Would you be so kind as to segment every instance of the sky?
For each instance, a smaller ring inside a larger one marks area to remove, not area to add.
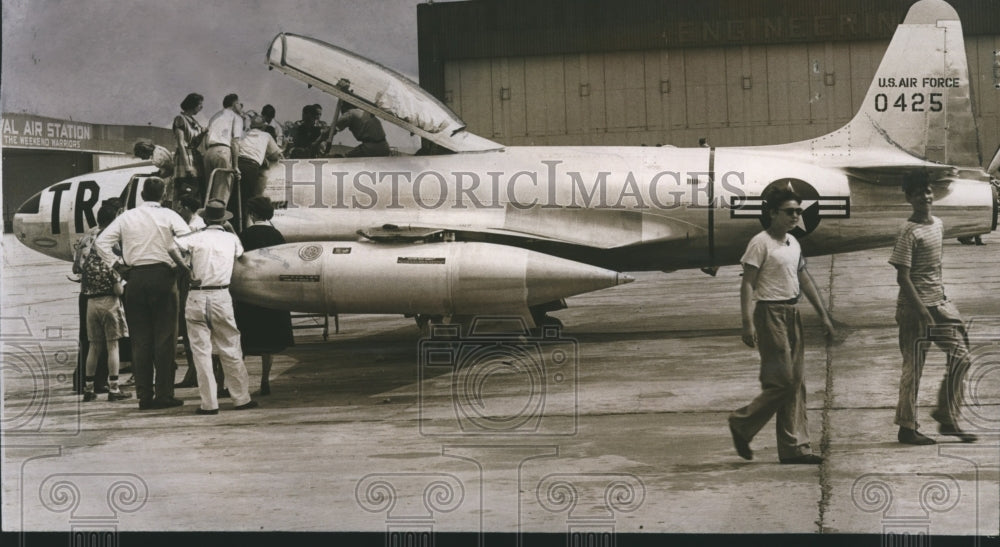
[[[271,40],[280,32],[301,34],[340,46],[418,80],[416,11],[419,0],[2,0],[2,73],[0,79],[0,103],[4,112],[32,114],[99,124],[169,126],[185,95],[193,91],[204,95],[203,122],[220,108],[225,94],[238,93],[246,109],[259,110],[266,103],[275,105],[279,121],[299,119],[303,104],[323,104],[325,121],[333,115],[334,98],[279,72],[268,70],[264,58]]]

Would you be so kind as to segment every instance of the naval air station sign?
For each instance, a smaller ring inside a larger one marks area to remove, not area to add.
[[[107,138],[99,138],[104,131],[96,131],[93,124],[76,122],[23,114],[11,114],[5,113],[2,122],[3,147],[17,148],[90,151],[98,151],[108,148],[102,145]]]

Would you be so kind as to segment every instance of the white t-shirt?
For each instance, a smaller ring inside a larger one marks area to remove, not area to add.
[[[741,264],[754,266],[759,269],[754,294],[757,301],[779,301],[792,299],[798,297],[800,293],[798,274],[806,265],[802,255],[800,246],[794,236],[785,233],[785,241],[777,241],[766,231],[762,231],[751,239],[741,260]]]

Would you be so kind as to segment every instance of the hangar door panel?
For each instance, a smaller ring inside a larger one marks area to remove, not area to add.
[[[808,76],[809,72],[808,54],[801,48],[796,46],[767,46],[767,54],[771,123],[776,124],[787,124],[791,122],[805,122],[809,120],[810,110],[810,100]]]
[[[637,129],[646,129],[645,82],[645,70],[642,52],[622,52],[605,54],[605,72],[604,76],[606,97],[608,128],[614,130]]]
[[[525,68],[527,119],[528,135],[562,135],[566,133],[566,121],[564,68],[562,56],[525,57]]]
[[[725,125],[728,119],[725,57],[715,52],[704,50],[686,50],[685,54],[685,78],[687,95],[688,125],[692,127],[721,126]]]
[[[456,97],[461,112],[460,116],[466,124],[468,131],[481,135],[493,135],[493,123],[492,100],[493,90],[491,69],[489,60],[468,60],[454,63],[459,74],[459,92]]]

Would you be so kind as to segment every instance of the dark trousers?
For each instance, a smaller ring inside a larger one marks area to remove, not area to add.
[[[178,296],[175,271],[166,264],[134,268],[130,273],[125,302],[125,312],[132,342],[133,356],[133,375],[135,379],[137,397],[141,401],[172,398],[174,394],[174,380],[176,364],[174,360],[177,336]]]
[[[238,165],[241,175],[240,184],[240,201],[242,205],[242,215],[247,216],[246,203],[250,198],[263,193],[263,188],[259,188],[259,182],[261,165],[250,159],[243,157],[238,157]],[[231,196],[228,208],[240,222],[241,226],[246,223],[237,210],[235,197]]]

